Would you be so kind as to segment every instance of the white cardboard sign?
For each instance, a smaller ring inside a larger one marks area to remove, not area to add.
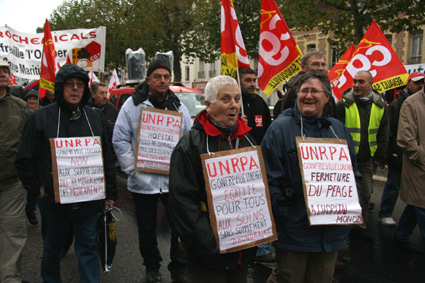
[[[361,224],[363,223],[354,172],[353,171],[349,149],[345,140],[308,138],[296,137],[299,162],[303,180],[304,194],[310,225],[338,225]]]
[[[212,227],[221,253],[232,252],[271,242],[277,239],[273,216],[271,212],[271,205],[262,153],[258,146],[240,149],[217,152],[212,155],[206,154],[201,155],[203,169],[208,201],[209,213]]]
[[[105,187],[103,161],[101,139],[98,135],[94,137],[55,138],[50,139],[52,155],[52,163],[55,197],[55,202],[63,204],[99,200],[105,198]]]
[[[171,155],[174,148],[180,139],[181,135],[182,113],[152,108],[141,108],[141,112],[139,118],[139,124],[137,142],[135,166],[135,170],[168,175],[169,171]]]

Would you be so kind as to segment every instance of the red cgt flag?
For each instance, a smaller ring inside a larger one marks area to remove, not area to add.
[[[352,44],[342,56],[333,68],[328,72],[329,79],[331,83],[332,88],[336,87],[339,81],[339,79],[352,58],[356,48],[354,44]],[[335,89],[333,89],[333,91],[337,99],[340,100],[341,98],[341,93],[339,92]]]
[[[302,54],[289,29],[274,0],[262,0],[261,9],[260,41],[259,46],[258,73],[258,85],[261,90],[268,95],[271,95],[278,86],[296,74],[301,70],[300,62]]]
[[[43,48],[41,65],[40,76],[40,98],[45,97],[45,91],[48,90],[54,92],[54,86],[56,73],[59,71],[60,67],[56,53],[53,41],[49,24],[47,19],[46,19],[43,42]]]
[[[240,29],[236,14],[232,0],[222,0],[221,3],[221,69],[223,75],[228,75],[234,78],[237,76],[237,68],[246,67],[250,68],[248,57]]]
[[[357,48],[350,62],[340,77],[337,85],[332,87],[336,96],[341,96],[344,90],[352,87],[353,83],[353,78],[356,73],[361,70],[369,71],[372,74],[374,82],[372,86],[375,90],[381,93],[385,91],[405,85],[409,75],[404,66],[392,48],[388,41],[375,21],[373,21]]]

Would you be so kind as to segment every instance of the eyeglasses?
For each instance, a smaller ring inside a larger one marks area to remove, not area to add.
[[[297,92],[304,94],[305,95],[307,95],[308,93],[312,93],[310,94],[314,95],[318,93],[325,93],[327,92],[313,89],[312,90],[306,89],[302,89]]]
[[[83,89],[84,87],[84,83],[79,81],[76,82],[72,81],[68,81],[65,83],[65,87],[69,88],[73,88],[74,86],[75,85],[76,85],[78,89]]]

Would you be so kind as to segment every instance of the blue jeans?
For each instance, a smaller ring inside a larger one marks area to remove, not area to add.
[[[414,229],[417,225],[424,241],[425,241],[425,209],[417,207],[411,205],[407,205],[403,212],[403,213],[395,230],[394,235],[395,239],[400,242],[410,242],[410,237]]]
[[[392,166],[388,166],[388,172],[387,179],[382,196],[380,209],[379,214],[379,218],[391,217],[397,200],[399,195],[401,183],[401,171],[396,169]]]
[[[80,282],[89,283],[100,282],[99,273],[99,252],[96,240],[98,215],[85,216],[73,218],[65,216],[61,216],[54,213],[46,206],[44,221],[46,221],[43,249],[43,253],[41,275],[44,283],[61,283],[60,272],[60,265],[64,243],[72,224],[74,230],[75,240],[74,246],[79,265],[79,272]]]
[[[271,248],[271,243],[267,243],[267,244],[257,246],[257,250],[256,255],[258,257],[266,255],[271,253],[270,246]]]

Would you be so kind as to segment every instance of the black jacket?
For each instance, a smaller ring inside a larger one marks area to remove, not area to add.
[[[85,105],[88,101],[90,94],[87,85],[84,92],[83,97],[79,105],[75,106],[66,103],[63,97],[63,89],[65,81],[69,77],[81,78],[84,82],[88,83],[88,78],[84,71],[75,65],[69,64],[62,67],[57,75],[55,85],[55,92],[56,102],[40,109],[31,116],[27,126],[24,131],[22,143],[15,163],[18,173],[25,188],[29,190],[32,184],[39,180],[44,188],[49,207],[56,213],[66,216],[81,216],[92,215],[98,212],[104,201],[91,201],[72,204],[60,204],[54,202],[54,191],[52,173],[52,158],[49,138],[64,137],[77,137],[92,136],[91,128],[94,136],[100,136],[102,144],[106,190],[107,199],[116,200],[117,195],[115,179],[115,166],[112,151],[112,147],[107,137],[107,121],[100,112],[93,109],[89,106]],[[59,114],[60,112],[59,135],[58,132],[58,126]],[[79,117],[75,114],[80,112]],[[88,122],[85,114],[87,114]]]
[[[180,238],[182,245],[187,252],[187,260],[189,264],[199,265],[215,269],[235,269],[248,266],[255,259],[256,248],[250,248],[245,250],[224,254],[220,254],[210,222],[207,203],[207,199],[200,155],[205,153],[233,149],[239,136],[240,147],[248,147],[256,144],[253,138],[247,134],[249,129],[242,119],[238,119],[239,124],[235,134],[231,138],[231,145],[223,133],[210,123],[205,109],[199,113],[191,130],[183,136],[175,148],[171,158],[169,191],[170,219],[171,224]]]
[[[247,95],[243,94],[243,101],[244,113],[248,119],[248,126],[252,128],[252,129],[249,133],[255,140],[257,144],[261,144],[261,142],[267,130],[271,123],[271,119],[270,110],[263,98],[256,94],[252,95]]]
[[[399,117],[400,110],[402,105],[406,98],[413,94],[413,93],[409,91],[407,87],[399,93],[396,99],[392,101],[389,107],[389,131],[388,154],[387,153],[388,161],[388,165],[393,167],[401,172],[402,164],[402,153],[401,149],[397,146],[397,136]]]

